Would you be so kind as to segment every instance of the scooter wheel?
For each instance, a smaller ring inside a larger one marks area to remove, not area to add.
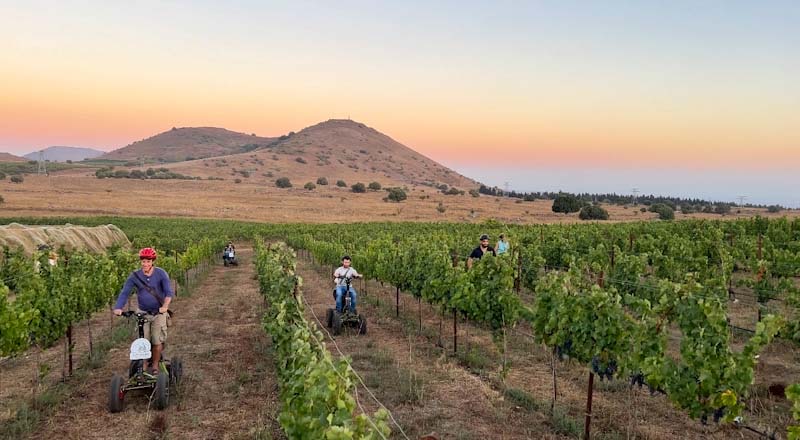
[[[359,327],[358,332],[361,336],[367,333],[367,322],[366,318],[365,318],[360,315],[359,316]]]
[[[169,375],[161,370],[158,375],[155,387],[155,403],[156,409],[161,410],[166,409],[168,405],[169,401]]]
[[[125,393],[124,388],[125,380],[120,376],[115,374],[112,379],[109,390],[108,410],[112,413],[117,413],[122,411],[124,406],[124,397]]]

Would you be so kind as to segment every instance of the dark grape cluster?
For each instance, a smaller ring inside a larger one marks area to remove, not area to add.
[[[606,364],[602,366],[598,357],[594,356],[591,362],[592,371],[600,377],[601,381],[605,378],[606,379],[611,380],[617,370],[617,364],[615,360],[609,360]]]
[[[572,340],[568,339],[561,345],[557,345],[555,348],[556,355],[562,360],[565,360],[569,358],[572,350]]]
[[[724,407],[720,407],[715,410],[711,415],[714,423],[718,423],[723,418],[726,408]],[[708,419],[709,413],[705,412],[701,415],[700,420],[702,425],[708,425]]]
[[[642,373],[638,373],[630,376],[630,382],[632,387],[637,386],[641,388],[646,385],[651,396],[655,396],[656,394],[660,393],[664,394],[664,391],[653,387],[645,381],[644,375]]]

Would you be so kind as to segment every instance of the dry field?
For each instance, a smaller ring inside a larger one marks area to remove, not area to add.
[[[409,186],[408,199],[400,203],[383,202],[385,191],[371,191],[364,194],[353,194],[349,188],[339,188],[334,185],[319,186],[313,191],[302,189],[303,179],[296,181],[292,189],[275,188],[274,179],[263,177],[252,177],[236,184],[231,177],[223,181],[98,179],[85,171],[69,170],[45,176],[27,175],[23,184],[13,184],[7,179],[0,181],[0,195],[5,200],[0,206],[0,216],[30,216],[87,215],[185,217],[244,220],[266,222],[306,222],[313,223],[336,222],[409,221],[482,222],[491,218],[504,222],[524,224],[542,223],[579,222],[577,214],[567,215],[552,213],[550,201],[523,202],[508,198],[485,196],[447,196],[427,186]],[[648,212],[642,213],[637,209],[611,205],[607,207],[612,221],[632,221],[654,219],[656,215]],[[764,210],[746,209],[725,217],[768,215]],[[678,213],[675,218],[722,218],[718,215],[696,214],[687,216]],[[800,212],[793,210],[777,214],[797,216]],[[443,214],[436,209],[440,203],[444,208]],[[368,175],[362,182],[367,183],[371,181]]]

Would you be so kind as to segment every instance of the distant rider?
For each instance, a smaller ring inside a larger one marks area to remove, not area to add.
[[[504,234],[500,234],[499,239],[495,247],[497,255],[500,255],[505,253],[508,252],[509,248],[509,243],[505,238]]]
[[[141,269],[133,272],[129,275],[115,304],[113,313],[119,317],[122,313],[122,309],[135,286],[137,291],[137,312],[148,312],[147,319],[149,324],[144,327],[144,337],[150,340],[152,347],[152,356],[149,368],[153,374],[157,374],[163,346],[167,338],[167,323],[169,306],[174,296],[170,282],[169,276],[165,270],[154,266],[157,255],[153,248],[143,248],[139,253]]]
[[[342,257],[342,265],[334,271],[333,275],[336,286],[336,308],[341,314],[343,311],[343,302],[345,291],[347,287],[346,279],[360,278],[362,277],[355,269],[351,267],[351,260],[350,256],[346,255]],[[356,314],[356,301],[357,295],[353,286],[351,285],[349,290],[350,302],[350,311]]]

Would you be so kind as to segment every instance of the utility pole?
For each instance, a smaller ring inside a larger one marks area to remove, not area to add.
[[[638,204],[638,193],[640,192],[638,188],[633,188],[632,191],[634,195],[634,203],[633,201],[634,206],[637,206]]]
[[[46,166],[46,163],[43,151],[39,151],[37,163],[38,164],[37,171],[37,175],[46,175],[48,174]]]
[[[747,196],[740,195],[736,197],[739,201],[739,203],[738,205],[740,208],[743,207],[743,203]]]
[[[504,182],[504,190],[507,195],[510,191],[509,192],[510,185],[508,181]]]

